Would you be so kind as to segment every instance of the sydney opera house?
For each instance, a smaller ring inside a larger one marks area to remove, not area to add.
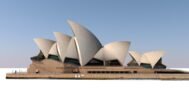
[[[85,27],[75,22],[69,20],[68,23],[70,26],[74,36],[70,36],[63,33],[58,32],[54,32],[54,34],[56,41],[51,40],[47,39],[39,38],[34,39],[36,44],[39,49],[39,53],[37,56],[31,57],[32,63],[29,67],[27,73],[13,74],[7,74],[7,78],[69,78],[92,79],[117,79],[138,78],[153,78],[155,79],[166,78],[168,77],[163,75],[166,75],[176,73],[185,73],[185,72],[174,70],[170,70],[166,69],[166,65],[162,64],[162,59],[164,55],[164,51],[153,51],[142,54],[135,51],[129,51],[129,48],[132,42],[126,41],[118,41],[103,45],[101,43],[95,35]],[[129,54],[132,61],[127,61],[128,57]],[[163,74],[167,72],[169,74]]]
[[[54,35],[56,39],[56,41],[48,40],[49,39],[38,38],[34,39],[34,40],[40,51],[40,52],[37,56],[30,58],[34,61],[41,61],[45,59],[49,59],[57,61],[66,64],[70,64],[78,66],[125,66],[125,64],[130,44],[130,42],[128,41],[119,41],[110,43],[103,46],[101,43],[93,33],[84,27],[72,21],[68,21],[69,24],[74,34],[74,36],[70,36],[59,32],[54,32]],[[166,68],[162,63],[161,65],[161,60],[165,52],[161,51],[157,51],[146,53],[142,55],[136,52],[132,51],[129,52],[130,56],[134,59],[127,65],[132,66],[139,66],[147,68]]]

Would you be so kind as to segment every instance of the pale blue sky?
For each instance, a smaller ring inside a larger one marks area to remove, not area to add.
[[[163,61],[170,67],[189,67],[189,46],[189,4],[189,0],[0,0],[0,46],[0,67],[27,67],[31,62],[29,57],[36,55],[38,51],[37,47],[33,41],[33,38],[42,37],[52,39],[54,39],[52,32],[57,31],[63,32],[67,34],[72,35],[71,29],[69,27],[66,20],[70,19],[79,23],[85,26],[91,30],[100,40],[104,44],[114,41],[119,41],[123,40],[132,41],[131,45],[130,50],[135,50],[140,52],[144,52],[154,50],[164,50],[166,54]]]

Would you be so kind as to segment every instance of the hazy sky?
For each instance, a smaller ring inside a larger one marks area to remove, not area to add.
[[[189,0],[0,0],[0,67],[27,67],[31,63],[30,58],[38,53],[38,49],[34,42],[33,43],[33,38],[42,37],[44,38],[55,39],[52,32],[57,31],[63,32],[67,34],[72,35],[71,29],[69,27],[66,20],[70,19],[83,25],[90,29],[100,40],[104,44],[114,41],[119,41],[123,40],[132,41],[131,45],[130,50],[135,50],[142,53],[143,52],[155,50],[164,50],[166,54],[163,60],[165,64],[169,67],[189,67]]]

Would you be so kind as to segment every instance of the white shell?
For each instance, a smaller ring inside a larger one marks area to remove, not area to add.
[[[55,42],[55,41],[50,40],[41,38],[38,38],[34,39],[34,40],[38,47],[42,52],[46,59],[47,57],[48,59],[48,55],[50,50],[52,46]]]

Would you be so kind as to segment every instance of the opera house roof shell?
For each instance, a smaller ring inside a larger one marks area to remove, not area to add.
[[[63,63],[67,62],[66,58],[77,60],[80,66],[84,66],[90,64],[88,63],[98,61],[102,62],[102,65],[112,65],[110,64],[111,60],[114,63],[119,63],[121,66],[125,66],[126,60],[128,53],[130,42],[128,41],[119,41],[110,43],[103,46],[101,43],[94,34],[85,27],[75,22],[68,20],[68,24],[69,24],[72,30],[74,35],[72,36],[67,35],[63,33],[58,32],[54,32],[54,35],[56,39],[56,41],[41,38],[37,38],[35,39],[34,40],[40,50],[40,54],[42,55],[47,59],[51,56],[55,56]],[[164,54],[164,53],[160,51],[146,53],[142,55],[136,52],[132,51],[129,53],[134,60],[136,60],[139,66],[141,63],[145,63],[150,64],[153,68],[155,65]]]
[[[153,69],[155,66],[158,62],[164,55],[164,51],[155,51],[147,52],[141,55],[141,54],[135,51],[129,51],[130,56],[134,59],[132,60],[135,60],[140,67],[141,63],[148,64],[150,64]]]

